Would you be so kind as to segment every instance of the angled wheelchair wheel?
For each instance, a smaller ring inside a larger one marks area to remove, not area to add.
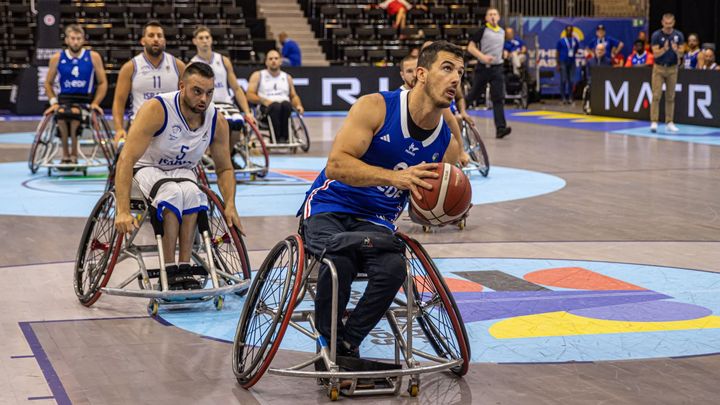
[[[100,289],[107,285],[117,260],[122,242],[122,237],[118,234],[114,224],[115,214],[115,198],[113,193],[107,191],[96,204],[85,226],[76,258],[74,274],[74,286],[76,295],[82,304],[89,307],[101,296]]]
[[[483,177],[487,177],[490,169],[490,164],[488,154],[486,148],[478,131],[475,127],[463,122],[462,131],[462,137],[465,144],[464,146],[472,161],[471,164],[474,164]]]
[[[219,196],[204,185],[201,188],[208,198],[209,208],[208,214],[210,229],[210,237],[213,248],[213,257],[216,268],[230,274],[237,274],[244,279],[250,279],[250,264],[247,250],[240,232],[235,225],[229,224],[225,218],[224,205]]]
[[[57,126],[53,114],[48,114],[42,120],[37,129],[33,143],[29,154],[28,165],[32,173],[35,174],[38,170],[42,161],[45,159],[49,152],[53,147],[53,139],[57,131]]]
[[[256,126],[248,123],[241,139],[235,146],[238,160],[237,162],[242,169],[247,170],[259,177],[266,177],[269,167],[269,154],[264,140]]]
[[[450,360],[463,359],[462,365],[451,368],[452,372],[459,376],[465,375],[468,370],[470,358],[470,350],[466,330],[459,311],[452,295],[439,271],[430,257],[421,245],[413,239],[403,234],[397,234],[407,245],[406,258],[410,266],[414,282],[413,290],[418,310],[417,322],[438,357]]]
[[[108,170],[113,170],[115,161],[117,156],[117,151],[115,147],[112,132],[108,124],[103,115],[93,110],[90,116],[90,123],[94,139],[101,150],[108,166]]]
[[[301,144],[300,148],[303,152],[307,152],[310,147],[310,141],[309,134],[307,130],[306,126],[301,116],[297,112],[293,112],[290,119],[291,121],[291,128],[294,137],[297,142]]]
[[[305,263],[303,243],[299,235],[292,235],[275,245],[254,277],[238,324],[233,345],[232,367],[238,381],[247,390],[257,383],[269,366],[280,345],[296,304],[302,281],[302,275]]]

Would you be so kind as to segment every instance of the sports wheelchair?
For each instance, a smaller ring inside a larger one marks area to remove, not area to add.
[[[279,149],[284,149],[294,153],[299,149],[306,153],[310,147],[310,137],[302,115],[294,108],[288,121],[289,129],[288,133],[289,137],[287,143],[278,143],[276,137],[276,130],[273,126],[272,121],[266,113],[262,112],[260,106],[255,106],[255,114],[260,132],[265,141],[266,147],[271,151]]]
[[[88,168],[106,166],[110,169],[116,152],[113,140],[113,133],[103,115],[85,105],[81,110],[81,118],[78,130],[78,141],[79,163],[63,163],[55,160],[61,148],[61,143],[57,120],[57,113],[46,114],[38,126],[29,155],[28,164],[31,173],[35,174],[42,167],[47,169],[49,177],[53,170],[72,171],[81,171],[86,177]]]
[[[242,387],[249,389],[258,382],[265,372],[283,376],[315,378],[324,386],[330,399],[337,401],[339,394],[348,395],[399,394],[403,377],[409,377],[408,391],[411,396],[418,396],[421,374],[448,370],[461,377],[469,370],[470,352],[467,335],[459,310],[441,274],[428,254],[417,241],[398,232],[394,237],[402,243],[408,276],[403,287],[397,294],[384,319],[394,339],[394,364],[355,360],[364,364],[370,362],[372,371],[346,371],[359,369],[348,365],[348,358],[336,355],[338,277],[334,263],[326,257],[327,249],[318,258],[307,251],[300,235],[291,235],[275,245],[254,277],[237,327],[233,345],[232,365],[235,376]],[[333,293],[332,308],[332,335],[329,343],[316,330],[312,306],[316,292],[317,275],[321,264],[327,265],[331,273]],[[300,363],[284,368],[269,368],[281,344],[288,326],[317,345],[316,353]],[[304,370],[319,363],[328,371]],[[364,234],[358,232],[359,243],[364,243]],[[361,273],[354,281],[364,279]]]
[[[257,126],[245,120],[236,106],[232,104],[227,104],[215,103],[216,107],[220,113],[224,115],[228,122],[231,131],[240,131],[240,137],[233,146],[233,150],[232,157],[234,164],[236,174],[245,174],[249,175],[251,181],[265,177],[269,169],[269,155],[267,146]],[[203,167],[208,174],[215,175],[214,164],[211,155],[205,154],[202,160]]]
[[[224,206],[219,196],[208,188],[202,168],[195,168],[200,183],[198,187],[206,194],[208,201],[208,210],[198,212],[198,230],[195,235],[192,251],[192,266],[188,275],[196,279],[203,288],[188,290],[169,290],[162,247],[163,224],[158,220],[150,203],[151,199],[145,197],[133,179],[130,203],[132,215],[139,219],[140,227],[127,236],[119,235],[114,224],[116,203],[112,176],[107,180],[110,184],[93,209],[84,229],[76,257],[74,272],[74,288],[79,302],[88,307],[94,304],[102,294],[149,298],[148,311],[152,316],[157,315],[160,305],[179,307],[212,299],[217,310],[221,310],[224,300],[224,295],[232,293],[243,294],[249,286],[250,265],[246,247],[238,229],[225,221]],[[114,287],[107,286],[114,271],[125,273],[126,278]],[[158,268],[148,268],[145,254],[157,254]],[[133,271],[131,265],[119,270],[121,262],[133,258],[139,267]],[[137,287],[131,287],[132,282],[137,282]]]
[[[463,142],[463,147],[466,153],[470,156],[470,160],[467,166],[462,169],[466,174],[476,170],[484,177],[488,176],[490,168],[490,164],[488,154],[477,127],[472,126],[462,119],[461,126],[461,135]]]

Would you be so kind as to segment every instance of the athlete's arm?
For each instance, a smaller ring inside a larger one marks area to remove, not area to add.
[[[154,98],[145,102],[138,112],[137,116],[128,134],[127,139],[118,159],[116,171],[115,188],[117,209],[115,221],[115,225],[120,233],[128,233],[138,226],[138,222],[130,213],[130,193],[133,176],[133,168],[135,164],[147,149],[154,135],[163,125],[165,118],[165,113],[160,101]]]
[[[247,120],[254,122],[254,118],[252,112],[249,107],[248,101],[246,97],[245,93],[242,88],[238,85],[236,76],[234,72],[234,69],[229,58],[224,56],[223,55],[222,60],[227,72],[227,78],[229,86],[234,93],[238,105],[244,113]]]
[[[106,73],[101,55],[95,51],[91,51],[91,57],[97,81],[97,86],[93,100],[90,107],[101,113],[103,112],[100,104],[104,99],[107,93],[108,83]]]
[[[179,88],[179,82],[181,79],[184,73],[186,66],[184,62],[177,58],[175,58],[175,60],[178,70],[178,90]]]
[[[287,76],[289,85],[290,95],[290,99],[293,106],[300,114],[304,114],[304,108],[300,99],[296,91],[294,86],[292,77],[288,74]]]
[[[252,73],[249,79],[248,85],[247,98],[250,103],[266,106],[270,104],[269,100],[263,99],[259,96],[258,91],[260,73],[261,72],[257,71]]]
[[[48,70],[44,86],[46,94],[50,101],[51,99],[50,106],[43,114],[48,114],[57,110],[59,107],[56,96],[53,89],[53,84],[57,75],[57,70],[59,62],[60,57],[60,53],[56,53],[56,54],[52,56],[49,62]]]
[[[217,181],[224,203],[225,217],[228,223],[232,223],[242,231],[242,227],[235,205],[235,186],[236,182],[235,173],[232,166],[229,150],[230,141],[229,138],[229,126],[225,118],[222,114],[217,114],[217,120],[215,134],[213,140],[209,147],[213,159],[218,180]]]
[[[125,138],[127,134],[124,128],[124,117],[126,104],[131,88],[132,75],[134,74],[134,65],[131,60],[125,63],[121,68],[119,72],[114,95],[112,109],[113,120],[115,132],[115,141]]]
[[[361,97],[351,108],[345,121],[337,134],[328,158],[326,174],[329,179],[338,180],[346,184],[357,187],[370,186],[385,186],[390,185],[403,190],[411,190],[417,199],[422,199],[417,190],[418,186],[428,189],[433,187],[421,178],[439,177],[433,170],[437,167],[437,163],[422,164],[402,170],[391,170],[367,164],[360,159],[366,152],[370,145],[374,136],[381,127],[385,118],[385,103],[381,94],[372,94]]]

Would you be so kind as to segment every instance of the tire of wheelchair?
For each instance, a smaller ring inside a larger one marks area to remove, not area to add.
[[[98,201],[93,209],[84,229],[76,257],[74,273],[74,287],[77,298],[83,305],[88,307],[94,304],[101,295],[100,289],[106,286],[116,264],[123,238],[119,236],[114,224],[115,195],[107,191]],[[93,261],[95,265],[88,262],[88,255],[95,251],[101,251],[99,258]],[[98,227],[105,231],[103,235],[96,234]],[[83,280],[89,280],[86,287]],[[89,263],[92,268],[85,268]]]
[[[117,151],[115,147],[113,136],[109,124],[101,114],[93,110],[90,116],[90,122],[95,142],[100,148],[108,164],[108,170],[110,171],[114,169],[114,165],[117,157]]]
[[[262,135],[256,125],[248,123],[246,126],[246,133],[243,134],[244,138],[241,142],[245,142],[247,144],[251,144],[255,145],[254,150],[261,153],[263,156],[257,156],[252,163],[265,169],[254,174],[257,176],[263,178],[267,175],[269,168],[269,153]],[[249,165],[249,157],[242,156],[245,161],[244,169]],[[238,154],[244,153],[244,150],[239,150]]]
[[[250,279],[250,262],[246,246],[239,230],[236,226],[227,223],[224,214],[224,205],[218,195],[204,185],[200,185],[201,190],[207,195],[209,204],[209,216],[211,231],[210,237],[214,247],[213,257],[216,267],[228,273],[232,273],[234,269],[239,269],[244,279]],[[226,250],[222,250],[225,246],[230,246]]]
[[[305,125],[304,121],[299,114],[293,113],[291,116],[292,129],[296,140],[301,143],[300,149],[304,152],[308,152],[310,145],[310,141],[309,134]]]
[[[31,173],[34,174],[38,171],[40,163],[47,153],[48,149],[52,147],[51,145],[53,137],[57,127],[55,123],[53,114],[48,114],[43,119],[39,125],[34,138],[29,155],[28,164]]]
[[[450,360],[463,359],[462,365],[450,369],[455,375],[464,376],[468,371],[470,359],[470,348],[466,330],[455,301],[441,274],[423,247],[416,240],[398,232],[399,237],[404,241],[407,247],[407,253],[411,255],[408,259],[411,264],[414,283],[414,294],[416,302],[438,302],[442,304],[439,315],[444,316],[449,320],[451,325],[437,325],[434,315],[428,312],[428,306],[420,306],[417,320],[420,327],[438,356]],[[431,282],[433,292],[426,288],[421,289],[418,281],[423,281],[423,287],[429,287],[426,282],[429,278]],[[422,269],[413,264],[418,261]],[[448,333],[448,327],[452,327],[452,333]],[[422,270],[426,274],[418,274]],[[428,300],[428,293],[432,294]]]
[[[271,363],[281,343],[297,301],[297,297],[302,285],[305,262],[303,243],[299,235],[292,235],[275,245],[268,255],[255,276],[249,290],[243,310],[237,326],[233,347],[232,367],[238,383],[247,390],[257,383]],[[274,315],[269,323],[265,323],[268,327],[258,335],[256,329],[251,329],[259,317],[258,312],[261,307],[267,305],[266,298],[277,298]],[[287,258],[287,265],[283,266],[276,265],[282,258]],[[251,336],[257,336],[257,342],[250,342]],[[282,281],[281,289],[276,287]],[[255,351],[249,352],[253,347]]]
[[[471,158],[474,162],[478,163],[478,170],[483,177],[487,177],[489,173],[490,167],[489,157],[483,141],[477,129],[463,122],[464,141],[467,142],[466,147]]]

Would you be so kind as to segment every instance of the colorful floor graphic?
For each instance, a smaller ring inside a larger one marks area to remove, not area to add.
[[[0,200],[0,215],[14,215],[86,217],[104,190],[107,170],[100,168],[89,170],[89,176],[73,175],[48,177],[43,169],[34,175],[30,174],[27,164],[23,162],[0,163],[0,189],[5,191],[7,197]],[[243,182],[237,186],[236,200],[241,216],[271,216],[294,215],[304,200],[305,194],[311,183],[325,164],[326,158],[271,156],[271,171],[266,178],[253,182]],[[565,186],[565,181],[558,177],[542,173],[511,168],[491,167],[490,175],[486,178],[476,173],[470,175],[473,191],[473,204],[485,204],[534,197],[559,190]],[[241,175],[241,179],[249,180]]]
[[[720,309],[720,274],[684,269],[644,265],[602,262],[559,260],[462,258],[446,258],[435,260],[454,295],[468,331],[473,362],[523,363],[615,360],[705,355],[720,352]],[[161,317],[175,326],[209,337],[232,341],[243,302],[241,298],[234,296],[226,300],[226,309],[216,312],[209,303],[192,310],[177,311],[161,309]],[[391,358],[393,354],[392,340],[387,324],[381,322],[360,347],[363,355],[370,357]],[[314,351],[314,342],[289,328],[281,347],[293,350]],[[356,302],[365,286],[357,284],[350,302]],[[419,327],[416,341],[422,349],[428,349]],[[300,308],[312,308],[312,302],[303,302]]]

